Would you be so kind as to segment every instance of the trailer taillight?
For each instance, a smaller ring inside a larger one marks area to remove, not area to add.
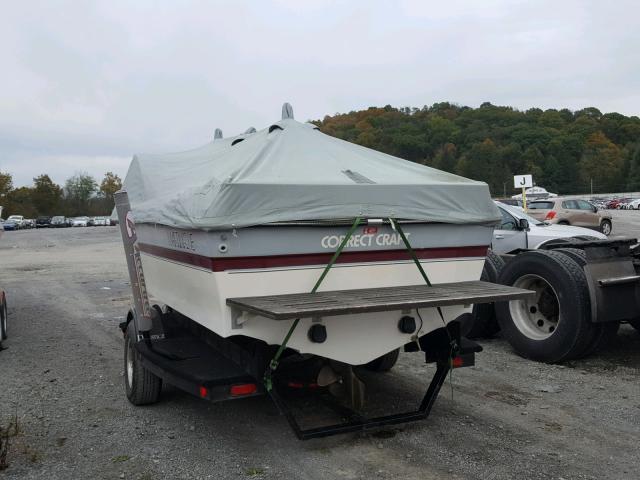
[[[199,396],[204,399],[207,398],[209,393],[207,388],[203,386],[200,386],[199,389]]]
[[[553,211],[549,211],[545,217],[545,220],[551,220],[556,217],[556,212],[552,210]]]
[[[257,390],[257,386],[254,384],[239,384],[230,386],[230,394],[233,396],[240,396],[254,394]]]
[[[457,356],[453,358],[452,359],[452,367],[455,368],[459,368],[464,366],[464,361],[462,357],[461,356]]]

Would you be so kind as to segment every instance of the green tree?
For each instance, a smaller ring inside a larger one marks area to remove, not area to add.
[[[589,136],[586,142],[580,162],[580,177],[585,189],[594,181],[594,191],[606,192],[607,191],[615,191],[620,182],[623,164],[623,156],[620,148],[612,142],[601,132],[595,132]]]
[[[0,171],[0,198],[2,198],[8,194],[12,190],[13,186],[13,180],[11,174]]]
[[[6,215],[22,215],[26,218],[33,218],[37,216],[37,211],[33,203],[33,189],[28,187],[21,187],[11,190],[6,197]]]
[[[53,182],[47,174],[43,174],[34,178],[34,186],[32,190],[32,202],[39,215],[55,215],[59,210],[60,204],[62,197],[62,188]]]
[[[364,110],[327,116],[321,121],[314,122],[325,133],[387,153],[472,178],[487,181],[494,192],[501,195],[513,174],[532,173],[537,184],[562,194],[588,192],[592,175],[599,190],[621,190],[625,184],[630,188],[640,179],[640,166],[635,152],[640,141],[640,117],[611,113],[604,113],[592,106],[574,113],[566,108],[542,110],[536,107],[525,111],[485,102],[478,109],[442,102],[420,108],[370,107]]]
[[[90,199],[97,191],[98,185],[94,178],[85,172],[77,173],[66,181],[64,190],[67,203],[67,215],[74,216],[87,214],[88,204]]]

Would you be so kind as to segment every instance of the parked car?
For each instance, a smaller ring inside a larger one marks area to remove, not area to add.
[[[93,221],[93,225],[96,226],[108,226],[110,225],[110,221],[108,217],[94,217]]]
[[[627,204],[626,205],[627,209],[640,209],[640,199],[634,199]]]
[[[601,210],[584,200],[559,198],[553,198],[554,199],[538,200],[534,201],[528,204],[528,213],[533,217],[540,221],[554,224],[578,226],[597,230],[608,236],[612,230],[612,219],[611,214]]]
[[[24,219],[22,226],[22,228],[30,229],[35,228],[36,228],[36,221],[33,219]]]
[[[504,204],[514,206],[521,207],[523,206],[523,202],[521,199],[501,198],[500,199],[496,199],[496,201],[497,201]]]
[[[496,253],[500,254],[513,252],[522,249],[537,249],[542,247],[545,243],[562,238],[597,239],[607,239],[606,235],[586,228],[565,225],[544,223],[526,213],[520,208],[507,205],[496,202],[502,216],[501,224],[495,229],[491,248]]]
[[[89,218],[85,216],[81,217],[76,217],[72,219],[71,227],[87,227],[89,224]]]
[[[19,229],[23,227],[24,220],[24,216],[20,215],[12,215],[7,218],[7,221],[11,220],[15,223],[16,227],[16,229]]]
[[[9,218],[4,222],[3,227],[5,231],[8,231],[17,230],[20,228],[16,220],[11,219]]]
[[[36,228],[47,228],[51,226],[51,221],[52,217],[48,216],[39,216],[36,220],[35,224]]]
[[[67,220],[64,216],[55,216],[51,218],[50,226],[56,228],[68,227],[70,225],[69,224]]]

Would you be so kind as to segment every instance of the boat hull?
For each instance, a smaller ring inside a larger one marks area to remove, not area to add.
[[[237,316],[226,304],[226,298],[310,292],[349,226],[292,226],[262,227],[220,232],[178,230],[156,225],[138,225],[136,229],[147,288],[153,300],[170,306],[223,337],[242,335],[262,340],[270,344],[281,344],[293,321],[276,321],[246,313]],[[422,335],[442,326],[442,319],[434,308],[420,309],[420,315],[414,310],[302,319],[287,345],[303,353],[315,354],[354,365],[366,363],[411,341],[412,335],[401,333],[397,325],[403,315],[415,316]],[[385,225],[360,227],[320,286],[319,291],[410,285],[425,283],[420,273],[404,248],[398,234]],[[485,226],[416,225],[404,227],[425,271],[433,283],[479,280],[493,229]],[[313,322],[320,322],[326,327],[327,341],[315,344],[307,336]],[[470,310],[469,304],[442,308],[447,322]]]

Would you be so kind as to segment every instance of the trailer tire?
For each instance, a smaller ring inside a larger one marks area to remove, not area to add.
[[[373,360],[365,365],[366,369],[376,372],[387,372],[391,370],[395,365],[399,357],[400,349],[396,349],[384,355]]]
[[[535,360],[551,363],[561,362],[575,358],[583,352],[593,336],[593,329],[590,317],[589,291],[583,269],[573,258],[561,252],[536,250],[519,254],[505,266],[499,279],[500,284],[535,290],[538,294],[535,299],[519,300],[496,303],[496,313],[503,335],[519,355]]]
[[[462,325],[462,335],[471,338],[491,337],[501,331],[496,318],[494,303],[488,303],[486,304],[477,304],[473,306],[471,321]],[[504,259],[490,250],[488,250],[480,280],[493,283],[497,283],[500,274],[505,265]]]
[[[159,398],[162,386],[162,380],[144,367],[140,361],[139,354],[135,351],[133,342],[131,336],[131,328],[129,328],[124,338],[124,378],[126,395],[129,401],[136,406],[152,404],[157,402]]]
[[[8,339],[8,312],[6,300],[6,297],[3,296],[3,300],[0,309],[0,341]]]

